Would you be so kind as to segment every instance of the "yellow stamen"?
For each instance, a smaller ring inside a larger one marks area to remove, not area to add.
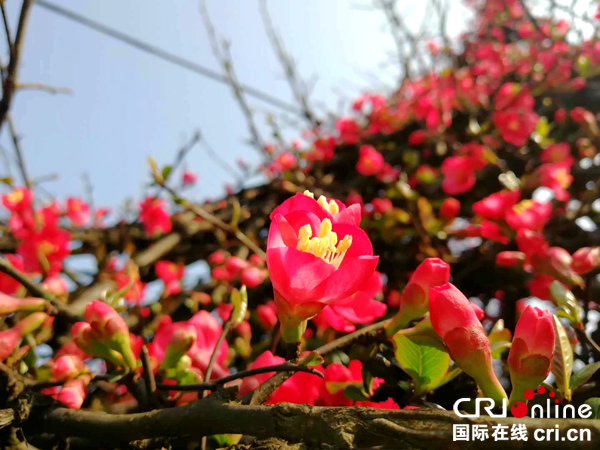
[[[523,214],[525,212],[533,206],[533,202],[530,200],[523,200],[513,207],[513,210],[519,215]]]
[[[329,200],[328,203],[326,196],[321,195],[318,199],[317,202],[321,207],[331,214],[335,214],[339,213],[339,207],[337,203],[333,200]],[[306,189],[303,193],[304,195],[314,199],[314,193]]]
[[[312,230],[309,224],[301,227],[298,233],[298,240],[297,249],[314,255],[333,265],[337,268],[343,260],[345,254],[352,244],[352,237],[347,234],[338,244],[338,237],[336,233],[332,231],[332,222],[328,219],[324,219],[321,224],[319,229],[318,236],[312,236]]]

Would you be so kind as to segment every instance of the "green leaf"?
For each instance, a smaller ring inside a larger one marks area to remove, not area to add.
[[[344,388],[343,395],[348,398],[355,401],[362,401],[369,400],[370,397],[368,395],[362,388],[353,384],[351,384]]]
[[[600,369],[600,362],[595,362],[587,365],[577,372],[573,374],[570,380],[570,388],[573,390],[580,386],[584,384]]]
[[[579,308],[577,300],[573,293],[560,282],[555,280],[550,284],[550,293],[556,304],[564,310],[564,314],[560,315],[574,323],[579,323]]]
[[[454,367],[448,371],[442,379],[437,385],[436,388],[441,386],[449,382],[459,375],[463,372],[462,369],[458,368],[459,367]]]
[[[501,319],[496,322],[488,336],[488,339],[490,343],[492,354],[493,359],[499,359],[506,349],[510,348],[512,336],[512,334],[509,329],[504,328],[504,321]]]
[[[231,296],[231,304],[233,305],[233,309],[230,320],[232,325],[234,327],[242,323],[245,318],[247,310],[248,302],[247,290],[245,284],[239,289],[233,289]]]
[[[311,366],[315,366],[323,363],[324,361],[323,357],[321,355],[314,351],[312,351],[301,359],[299,362],[300,365]]]
[[[171,166],[168,165],[163,167],[161,175],[164,181],[165,180],[166,180],[169,176],[172,170],[172,166]]]
[[[552,367],[552,372],[555,377],[557,387],[565,399],[569,401],[571,400],[571,395],[570,380],[572,372],[573,358],[573,350],[567,334],[563,325],[557,317],[553,316],[556,337],[555,342],[555,352]]]
[[[584,404],[586,404],[592,407],[592,415],[589,419],[600,419],[600,398],[590,398],[585,401]]]
[[[450,361],[450,357],[446,351],[444,346],[435,339],[427,336],[414,336],[408,337],[401,333],[397,333],[392,339],[396,358],[401,366],[413,379],[415,383],[415,394],[422,395],[438,386],[448,371]]]

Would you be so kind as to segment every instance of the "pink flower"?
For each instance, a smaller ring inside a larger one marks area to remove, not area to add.
[[[277,308],[274,301],[270,301],[265,304],[257,306],[257,315],[260,322],[263,327],[267,330],[273,329],[277,322]]]
[[[358,134],[359,128],[355,121],[353,119],[342,117],[336,121],[335,127],[338,132],[340,140],[345,144],[349,145],[356,144],[359,140]]]
[[[262,284],[265,278],[265,273],[264,269],[260,269],[256,267],[248,267],[243,269],[241,273],[240,278],[241,283],[247,286],[247,288],[252,288]]]
[[[276,404],[282,402],[301,404],[305,403],[312,405],[316,403],[323,380],[317,376],[307,373],[298,372],[293,375],[272,393],[264,404]],[[267,373],[245,378],[240,387],[239,393],[240,397],[247,394],[272,377],[276,373]],[[265,351],[248,368],[253,369],[284,363],[285,359],[281,357],[275,356],[269,351]]]
[[[372,208],[373,206],[373,211],[380,214],[384,214],[388,212],[393,210],[393,204],[391,200],[387,198],[374,198],[371,202]]]
[[[239,388],[239,397],[242,397],[254,390],[274,375],[275,375],[275,372],[270,372],[268,373],[260,374],[244,378]],[[256,358],[256,359],[249,367],[249,369],[255,369],[273,365],[281,364],[285,362],[285,358],[273,355],[271,351],[266,351]]]
[[[385,314],[387,309],[387,305],[374,299],[375,296],[380,293],[383,285],[380,273],[376,271],[362,288],[357,293],[346,299],[341,300],[330,306],[326,306],[314,319],[318,327],[326,328],[330,326],[337,331],[348,332],[355,331],[356,328],[354,324],[369,324]]]
[[[176,331],[180,329],[186,329],[191,325],[196,331],[197,338],[195,343],[186,354],[191,357],[193,366],[200,370],[204,373],[205,372],[218,339],[222,331],[222,327],[211,314],[204,310],[199,312],[186,322],[178,322],[172,323],[170,317],[166,316],[161,322],[156,331],[153,341],[149,346],[149,350],[152,356],[159,362],[163,360],[168,346],[171,342]],[[224,340],[218,350],[216,361],[211,379],[216,379],[225,376],[229,372],[226,365],[228,353],[228,345],[226,340]]]
[[[220,250],[217,250],[209,255],[207,259],[207,262],[211,265],[220,265],[224,263],[226,259],[226,255],[224,251]]]
[[[535,112],[527,110],[521,111],[512,108],[502,111],[496,111],[492,113],[492,120],[504,140],[509,143],[516,146],[524,146],[532,132],[535,130],[539,117]]]
[[[232,256],[227,259],[225,263],[225,267],[232,277],[238,274],[243,269],[247,267],[248,265],[247,261],[243,260],[240,257]]]
[[[90,222],[90,209],[89,204],[84,202],[79,198],[75,197],[71,197],[67,199],[67,207],[66,216],[70,219],[72,224],[76,227],[82,227],[88,225]]]
[[[198,178],[197,174],[189,170],[187,170],[183,172],[182,179],[182,184],[186,186],[189,186],[194,184],[197,182]]]
[[[362,363],[358,360],[352,360],[347,368],[339,363],[334,363],[327,366],[324,373],[325,377],[324,381],[321,386],[318,403],[323,406],[351,406],[354,401],[344,395],[343,392],[346,387],[353,384],[362,386]]]
[[[144,226],[146,234],[151,237],[155,237],[158,235],[168,233],[171,231],[171,222],[169,213],[165,208],[165,203],[163,200],[153,197],[147,197],[140,205],[140,219]]]
[[[441,169],[444,178],[442,183],[442,187],[445,193],[449,195],[457,195],[469,191],[475,184],[476,180],[474,168],[473,168],[471,159],[465,156],[451,156],[446,158],[442,164]]]
[[[542,203],[530,200],[523,200],[507,211],[506,216],[506,221],[509,226],[515,230],[524,229],[528,229],[536,231],[542,230],[552,213],[552,205],[549,203]]]
[[[19,282],[12,277],[3,273],[0,273],[0,292],[11,295],[17,292],[21,285]],[[6,254],[1,257],[6,259],[15,269],[22,271],[24,267],[23,266],[23,262],[21,257],[17,255],[13,254]]]
[[[165,290],[164,291],[165,295],[175,295],[181,293],[181,281],[183,277],[185,269],[184,264],[179,264],[169,261],[158,261],[155,265],[155,270],[156,274],[163,282],[165,286]]]
[[[573,181],[573,177],[571,174],[571,165],[568,160],[563,162],[542,164],[537,171],[540,177],[540,185],[547,187],[553,190],[556,198],[559,201],[567,201],[571,198],[567,190]]]
[[[480,216],[486,219],[499,221],[504,219],[507,211],[511,208],[519,201],[520,195],[520,191],[507,191],[505,190],[492,194],[473,204],[472,207],[473,211]]]
[[[384,160],[383,155],[379,152],[373,147],[369,145],[362,145],[359,150],[359,160],[356,166],[356,170],[361,174],[366,176],[375,175],[381,171],[384,166]]]
[[[81,379],[73,379],[67,381],[62,387],[58,393],[52,396],[56,400],[66,405],[69,409],[73,409],[77,410],[80,409],[87,395],[86,386],[86,382]]]
[[[267,244],[267,265],[274,289],[279,318],[282,324],[282,334],[286,341],[292,341],[302,335],[306,320],[314,316],[327,305],[348,297],[356,293],[374,273],[379,258],[373,255],[370,240],[364,232],[354,224],[348,223],[348,219],[355,220],[355,216],[344,214],[353,207],[341,210],[337,202],[322,200],[316,201],[307,195],[303,200],[297,195],[292,197],[293,205],[286,201],[274,211]]]
[[[546,147],[543,151],[541,156],[542,162],[547,163],[555,163],[566,162],[570,166],[574,163],[574,159],[571,155],[570,144],[565,142],[566,143],[562,143],[552,144]]]
[[[544,274],[539,274],[528,282],[529,291],[532,296],[537,297],[543,300],[550,300],[551,297],[550,292],[550,286],[554,280],[554,278],[548,275]]]
[[[488,239],[494,242],[498,242],[506,245],[510,242],[510,238],[504,235],[500,227],[497,223],[487,220],[482,220],[480,229],[481,237]]]

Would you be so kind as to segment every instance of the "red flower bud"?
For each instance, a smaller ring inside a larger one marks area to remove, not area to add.
[[[475,379],[485,396],[492,398],[498,405],[506,395],[493,370],[490,344],[481,324],[469,301],[454,285],[449,283],[430,288],[430,319],[434,330],[443,340],[452,358],[458,366]]]
[[[440,218],[446,221],[451,221],[457,216],[460,211],[461,205],[459,201],[454,198],[450,197],[444,200],[441,206],[440,211]]]
[[[429,303],[429,296],[430,288],[434,286],[438,286],[448,282],[450,274],[450,266],[439,258],[428,258],[417,267],[409,282],[402,293],[399,312],[388,326],[386,331],[389,337],[406,326],[409,322],[422,316],[428,311]]]
[[[503,267],[507,267],[522,266],[525,261],[526,256],[523,252],[513,251],[505,251],[499,252],[496,256],[496,264]]]
[[[555,331],[552,316],[549,311],[528,306],[523,312],[517,324],[512,344],[508,358],[508,362],[513,388],[510,401],[511,404],[518,400],[523,401],[523,392],[527,389],[534,389],[545,379],[550,371],[554,353],[555,337]]]
[[[248,267],[243,270],[240,276],[240,281],[249,288],[252,288],[259,285],[263,282],[265,278],[265,274],[264,270],[256,267]]]
[[[64,355],[55,360],[51,369],[51,375],[54,380],[61,381],[76,378],[81,372],[85,370],[85,365],[79,356],[73,355]]]
[[[576,273],[581,274],[585,274],[589,272],[595,268],[600,264],[600,247],[586,247],[578,249],[573,255],[571,267]]]
[[[271,301],[266,304],[257,306],[257,314],[258,318],[262,325],[266,330],[270,330],[276,325],[277,321],[277,309],[274,301]]]

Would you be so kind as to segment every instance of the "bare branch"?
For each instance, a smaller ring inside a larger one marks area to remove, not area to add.
[[[200,8],[201,13],[214,56],[223,67],[224,74],[228,81],[233,91],[234,97],[237,101],[244,116],[251,136],[251,141],[253,145],[264,158],[265,153],[263,152],[264,144],[254,120],[254,115],[246,100],[244,93],[238,80],[233,65],[232,59],[229,50],[229,45],[225,42],[221,45],[219,45],[216,32],[207,10],[205,1],[202,1]]]
[[[286,78],[296,100],[300,105],[305,116],[313,125],[318,126],[318,122],[309,104],[309,96],[307,86],[299,76],[296,69],[296,65],[292,58],[285,49],[282,38],[276,30],[271,19],[267,6],[266,0],[260,0],[259,3],[261,15],[269,40],[275,52],[278,59],[284,70]]]

